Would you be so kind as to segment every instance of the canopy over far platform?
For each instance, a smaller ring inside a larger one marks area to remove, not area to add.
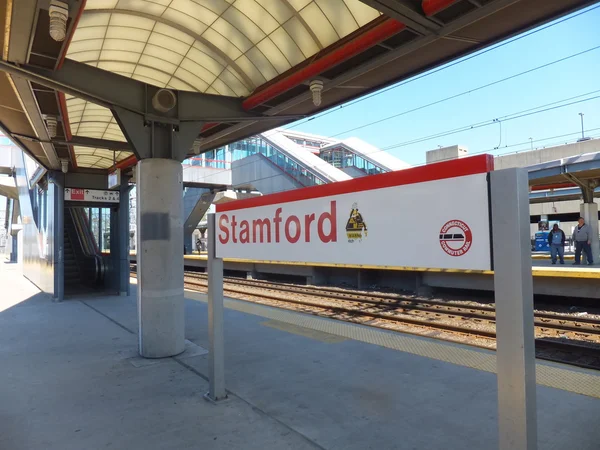
[[[61,160],[69,161],[69,170],[105,170],[115,166],[124,168],[155,154],[142,151],[147,142],[124,130],[124,124],[137,114],[147,123],[166,123],[182,136],[181,143],[194,139],[194,147],[185,145],[170,157],[178,159],[250,136],[364,95],[595,3],[590,0],[434,0],[150,0],[51,0],[0,0],[0,21],[6,31],[0,37],[2,56],[0,80],[0,128],[47,169],[61,169]],[[171,89],[176,106],[164,112],[152,102],[159,88]],[[54,26],[64,13],[64,40],[50,38],[50,8]]]

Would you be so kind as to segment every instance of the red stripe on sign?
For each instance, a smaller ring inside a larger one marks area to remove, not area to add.
[[[472,157],[464,158],[386,173],[362,177],[356,179],[299,189],[216,205],[216,212],[222,212],[271,205],[344,194],[438,180],[490,172],[494,167],[494,159],[492,155],[480,155]]]

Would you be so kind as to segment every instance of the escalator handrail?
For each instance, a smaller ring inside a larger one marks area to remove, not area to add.
[[[93,235],[86,221],[81,218],[84,216],[83,210],[79,208],[70,208],[71,216],[76,229],[77,238],[79,242],[84,255],[89,258],[93,258],[94,262],[94,282],[98,283],[103,280],[105,271],[104,262],[97,249]]]

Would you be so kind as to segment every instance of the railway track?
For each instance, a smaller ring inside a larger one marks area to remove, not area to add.
[[[225,277],[224,282],[224,291],[228,296],[325,317],[348,321],[385,329],[445,339],[485,348],[495,348],[495,312],[493,307],[481,305],[463,305],[446,301],[419,298],[399,294],[369,293],[326,287],[302,286],[275,282]],[[600,321],[596,319],[549,312],[536,312],[534,320],[536,336],[536,357],[543,359],[600,370]],[[195,272],[185,272],[184,285],[189,289],[204,292],[207,288],[207,275]]]

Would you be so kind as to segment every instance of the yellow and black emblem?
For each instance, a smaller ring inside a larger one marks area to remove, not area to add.
[[[358,209],[358,205],[354,203],[351,210],[350,215],[346,225],[346,231],[348,239],[351,243],[355,240],[360,240],[365,237],[367,237],[367,225]]]

